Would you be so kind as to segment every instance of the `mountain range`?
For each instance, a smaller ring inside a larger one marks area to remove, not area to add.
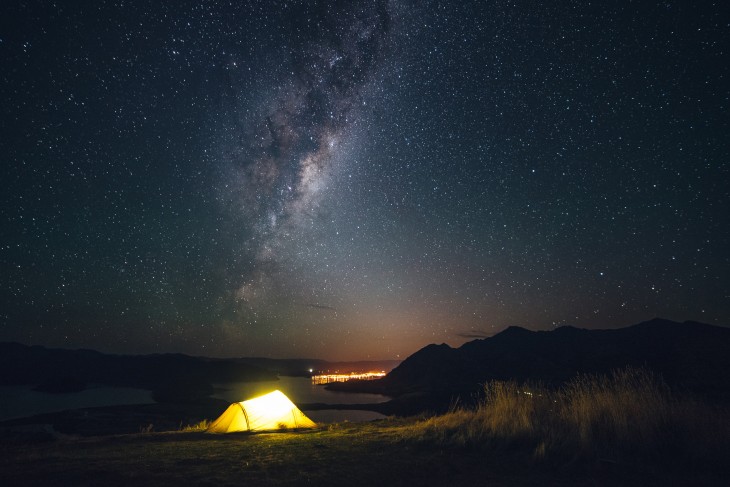
[[[558,386],[580,374],[607,374],[612,370],[627,367],[645,368],[657,374],[672,388],[722,400],[730,400],[730,328],[688,321],[680,323],[662,319],[655,319],[624,328],[599,330],[581,329],[567,326],[548,331],[532,331],[518,327],[511,327],[490,338],[473,340],[456,349],[446,345],[429,345],[411,355],[382,379],[328,385],[333,390],[379,393],[395,397],[395,403],[401,403],[401,410],[415,412],[427,405],[431,409],[442,410],[458,397],[462,400],[480,392],[486,382],[493,380],[514,380],[518,382],[538,382],[548,386]]]
[[[236,382],[269,381],[278,380],[278,375],[307,376],[316,371],[355,370],[361,371],[376,370],[392,370],[400,361],[329,362],[317,359],[234,358],[222,359],[189,356],[182,354],[124,355],[107,354],[92,350],[83,349],[77,350],[55,349],[10,342],[0,342],[0,385],[32,385],[38,390],[51,393],[76,392],[85,389],[90,383],[118,387],[132,387],[151,390],[154,399],[160,402],[173,402],[198,400],[214,393],[213,384]]]
[[[688,321],[680,323],[662,319],[656,319],[624,328],[599,330],[581,329],[567,326],[548,331],[532,331],[518,327],[511,327],[492,337],[470,341],[455,349],[445,344],[426,346],[399,364],[395,361],[338,363],[306,359],[285,360],[261,358],[215,359],[177,354],[142,355],[111,355],[89,350],[50,349],[13,343],[0,343],[0,385],[34,385],[48,392],[73,392],[93,383],[149,389],[157,402],[190,402],[203,400],[213,393],[213,383],[273,380],[279,375],[309,375],[311,370],[391,370],[383,379],[329,384],[327,388],[332,390],[383,394],[392,397],[391,401],[374,405],[341,405],[346,408],[371,409],[388,414],[412,414],[427,410],[438,412],[448,409],[457,399],[463,403],[478,397],[485,383],[494,380],[513,380],[557,387],[580,374],[606,374],[615,369],[630,367],[645,368],[660,376],[673,390],[690,392],[715,400],[730,402],[730,328]]]

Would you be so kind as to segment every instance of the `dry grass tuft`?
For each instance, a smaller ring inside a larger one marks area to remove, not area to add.
[[[187,425],[181,428],[180,427],[180,431],[185,432],[203,432],[207,430],[211,423],[209,420],[205,419],[193,425]]]
[[[403,440],[464,447],[494,447],[516,449],[529,453],[535,462],[564,465],[576,462],[600,462],[685,467],[720,466],[730,464],[730,418],[726,412],[689,397],[674,395],[663,381],[644,369],[627,368],[615,371],[609,376],[581,375],[558,391],[539,386],[518,385],[514,382],[490,382],[485,387],[485,399],[474,409],[456,409],[444,415],[428,418],[403,428]]]

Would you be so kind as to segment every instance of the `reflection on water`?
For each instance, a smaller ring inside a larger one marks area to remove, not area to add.
[[[154,403],[150,391],[132,388],[112,387],[92,387],[74,393],[51,394],[32,390],[34,386],[1,386],[0,391],[0,420],[5,420],[72,409],[118,405],[135,404],[147,404]]]
[[[341,404],[358,404],[379,403],[387,401],[391,398],[382,395],[359,393],[335,392],[327,390],[322,385],[314,385],[309,378],[281,376],[279,381],[251,382],[242,382],[219,384],[213,384],[219,390],[213,397],[218,398],[231,402],[238,402],[262,395],[277,389],[283,391],[296,405],[310,403]],[[357,422],[385,418],[382,414],[370,411],[354,410],[332,410],[304,411],[314,422],[327,423],[346,421]]]

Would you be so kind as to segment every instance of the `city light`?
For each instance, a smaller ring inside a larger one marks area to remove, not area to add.
[[[333,382],[345,382],[352,379],[361,380],[372,380],[382,378],[387,374],[383,371],[376,372],[357,373],[353,372],[348,374],[344,374],[336,373],[332,374],[312,375],[312,384],[327,384]]]

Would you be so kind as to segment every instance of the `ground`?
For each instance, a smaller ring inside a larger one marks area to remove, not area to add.
[[[0,484],[5,486],[24,485],[106,485],[207,485],[219,487],[231,485],[404,486],[479,485],[497,486],[558,485],[721,485],[720,479],[643,471],[610,464],[585,467],[556,468],[536,464],[517,450],[508,451],[455,448],[414,442],[405,438],[404,432],[413,420],[384,420],[371,423],[344,423],[307,431],[247,434],[212,435],[200,432],[145,433],[94,437],[28,438],[3,438],[0,454]]]

